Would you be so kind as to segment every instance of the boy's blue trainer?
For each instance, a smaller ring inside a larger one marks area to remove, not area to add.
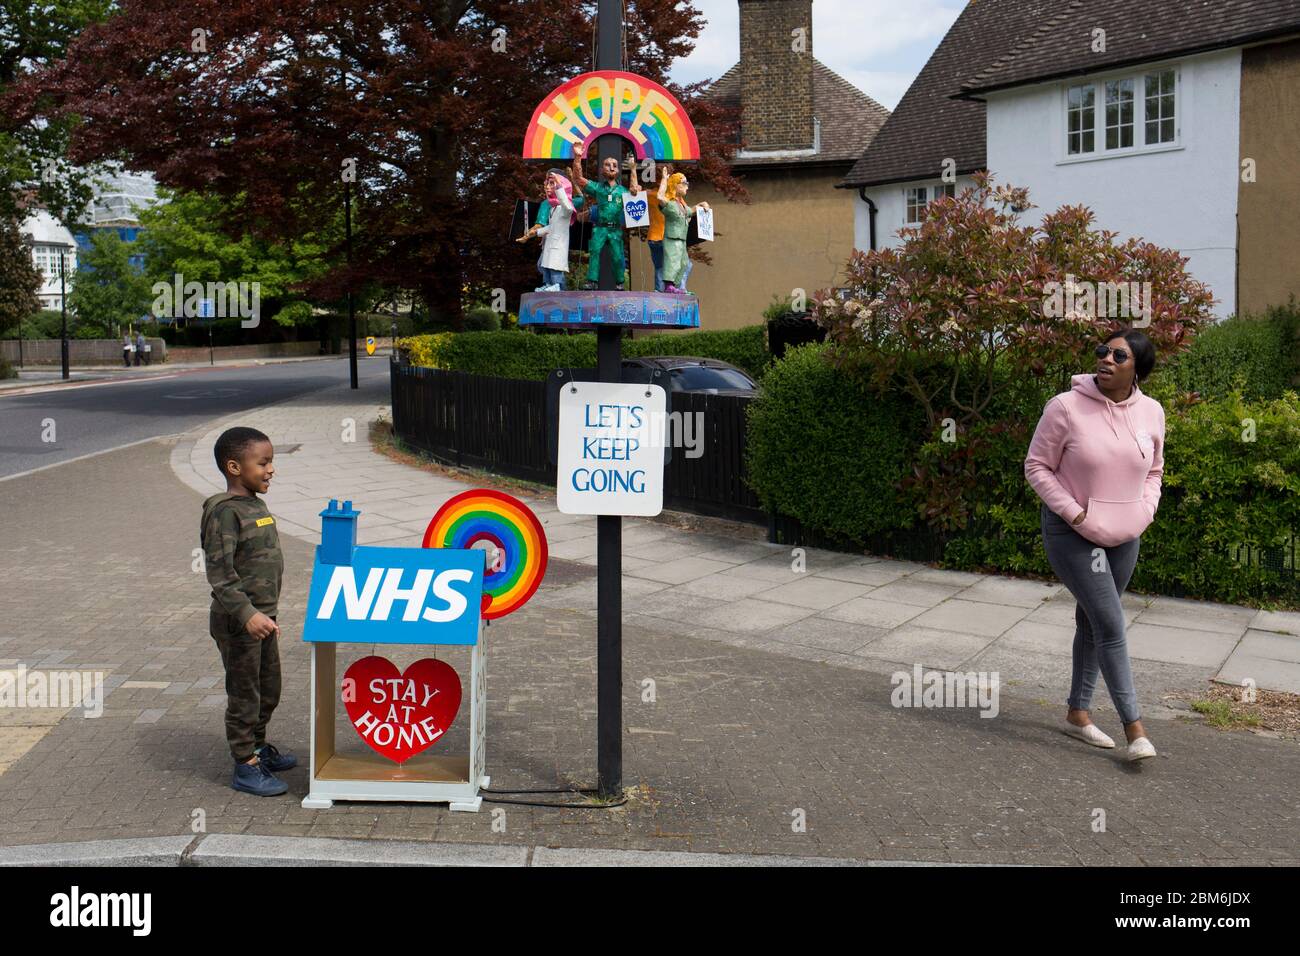
[[[276,778],[259,759],[258,764],[236,763],[232,783],[233,789],[259,796],[275,796],[284,794],[288,788],[287,783]]]
[[[291,769],[297,765],[297,760],[295,755],[291,753],[281,753],[275,746],[268,743],[255,750],[261,764],[265,766],[270,772],[277,773]]]

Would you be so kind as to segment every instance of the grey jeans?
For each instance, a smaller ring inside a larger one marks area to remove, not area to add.
[[[1073,646],[1073,670],[1068,707],[1089,711],[1100,671],[1121,720],[1127,725],[1141,718],[1126,644],[1126,622],[1120,599],[1132,576],[1140,548],[1140,537],[1113,547],[1103,547],[1085,539],[1063,519],[1042,504],[1041,523],[1045,550],[1052,568],[1076,600],[1076,629]]]

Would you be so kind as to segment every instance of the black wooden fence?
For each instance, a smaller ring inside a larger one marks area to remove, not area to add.
[[[556,475],[555,465],[549,462],[545,383],[395,364],[391,366],[391,396],[395,434],[405,443],[451,465],[476,468],[553,486]],[[678,432],[695,447],[674,447],[665,474],[665,508],[765,524],[768,517],[745,479],[745,413],[749,398],[690,393],[672,393],[672,420],[685,423]]]

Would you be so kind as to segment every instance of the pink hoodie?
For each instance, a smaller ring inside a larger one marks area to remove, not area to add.
[[[1101,392],[1092,374],[1073,375],[1071,391],[1058,394],[1048,402],[1033,437],[1024,466],[1026,478],[1049,509],[1071,524],[1086,508],[1087,518],[1074,529],[1089,541],[1107,548],[1137,538],[1153,520],[1161,494],[1165,416],[1162,406],[1135,387],[1125,401],[1114,403]]]

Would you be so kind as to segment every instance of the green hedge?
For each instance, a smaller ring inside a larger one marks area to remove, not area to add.
[[[593,368],[596,363],[596,336],[590,332],[571,335],[545,334],[516,330],[427,334],[400,340],[399,346],[406,350],[414,364],[502,377],[541,380],[556,368]],[[689,355],[723,360],[742,368],[760,380],[770,364],[761,325],[735,330],[668,333],[623,340],[622,349],[624,357],[659,355]]]
[[[812,538],[861,547],[869,540],[888,553],[906,555],[914,547],[941,555],[945,568],[1053,575],[1041,543],[1039,500],[1023,475],[1023,456],[1046,399],[1031,388],[1007,393],[985,427],[954,442],[926,441],[923,416],[907,398],[877,398],[859,391],[855,377],[827,362],[825,346],[796,348],[768,371],[761,396],[751,405],[748,434],[750,483],[767,509],[798,520]],[[1242,361],[1257,375],[1256,392],[1277,388],[1289,360],[1238,345],[1268,338],[1262,323],[1240,333],[1231,320],[1193,361],[1199,365],[1210,354],[1225,356],[1212,381],[1199,381],[1174,362],[1161,371],[1169,379],[1158,389],[1154,378],[1147,392],[1167,391],[1164,491],[1155,522],[1144,532],[1141,555],[1132,584],[1133,589],[1237,603],[1300,607],[1300,580],[1290,566],[1293,535],[1300,529],[1300,395],[1283,387],[1275,397],[1251,398],[1235,391],[1189,404],[1171,396],[1190,389],[1204,396],[1237,379],[1234,362]],[[907,484],[913,471],[938,468],[954,498],[968,506],[961,524],[948,532],[931,528],[922,513],[936,502],[917,500]],[[977,456],[966,454],[972,437],[981,443]]]
[[[1196,391],[1204,398],[1223,398],[1238,389],[1246,400],[1266,400],[1280,397],[1287,389],[1295,387],[1300,364],[1300,309],[1293,300],[1289,306],[1273,308],[1262,316],[1228,320],[1203,329],[1189,348],[1165,367],[1158,364],[1148,392],[1162,399],[1181,392]]]
[[[746,444],[750,482],[764,507],[838,540],[852,544],[880,532],[912,525],[913,517],[896,492],[897,483],[905,476],[923,419],[917,410],[897,399],[872,397],[825,360],[825,346],[808,345],[791,349],[765,376],[761,393],[749,408]]]
[[[1154,522],[1143,535],[1142,552],[1134,578],[1134,587],[1166,592],[1178,584],[1190,595],[1236,603],[1278,601],[1293,605],[1300,600],[1300,578],[1287,571],[1258,566],[1260,552],[1277,564],[1290,561],[1290,538],[1300,527],[1300,396],[1290,390],[1277,399],[1251,402],[1237,394],[1166,412],[1166,452],[1162,499]],[[1246,565],[1244,552],[1245,547],[1252,549],[1256,557]]]

